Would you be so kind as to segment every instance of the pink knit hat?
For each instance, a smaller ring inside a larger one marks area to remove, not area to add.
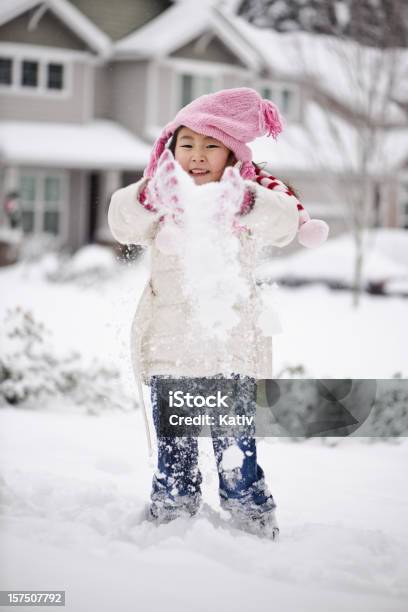
[[[251,179],[255,177],[255,172],[252,163],[252,151],[246,144],[258,137],[266,135],[276,138],[282,130],[282,120],[278,109],[270,100],[262,99],[256,91],[250,88],[241,88],[225,89],[212,94],[203,95],[194,100],[179,111],[173,120],[165,126],[160,136],[155,142],[149,163],[144,172],[144,177],[151,178],[155,172],[158,160],[163,151],[168,140],[179,126],[183,125],[201,134],[215,138],[220,141],[235,154],[236,159],[243,162],[240,171],[242,178]]]

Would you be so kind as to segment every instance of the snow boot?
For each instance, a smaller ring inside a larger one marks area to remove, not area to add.
[[[191,517],[197,514],[200,506],[201,498],[201,494],[197,493],[193,495],[178,496],[173,499],[169,498],[164,499],[157,495],[153,495],[149,510],[149,520],[158,524],[163,524],[168,523],[180,517]]]
[[[247,532],[260,537],[273,540],[277,540],[280,532],[276,516],[275,507],[265,507],[272,505],[269,503],[258,506],[254,504],[244,505],[236,499],[221,499],[221,507],[229,512],[231,516],[231,521],[234,526]]]

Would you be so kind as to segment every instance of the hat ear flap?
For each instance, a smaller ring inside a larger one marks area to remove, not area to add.
[[[240,172],[242,178],[245,179],[251,180],[256,178],[255,168],[254,167],[252,163],[253,162],[244,162],[241,167]]]
[[[171,135],[171,133],[164,129],[160,136],[156,141],[151,154],[150,160],[148,165],[144,171],[143,176],[145,178],[151,178],[153,177],[157,167],[157,163],[160,156],[164,150],[166,143]]]

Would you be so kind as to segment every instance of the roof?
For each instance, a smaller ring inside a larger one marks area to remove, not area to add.
[[[108,169],[133,170],[146,167],[151,152],[151,148],[115,122],[106,120],[96,120],[85,124],[79,124],[40,122],[0,121],[0,164],[8,164],[44,166],[57,168]]]
[[[226,12],[221,11],[210,2],[201,3],[190,0],[181,0],[142,27],[114,44],[114,56],[118,58],[146,58],[167,56],[200,35],[209,30],[218,35],[222,40],[241,61],[250,68],[258,71],[262,66],[262,61],[258,51],[249,44],[230,26]]]
[[[67,0],[44,0],[42,3],[37,0],[1,0],[0,5],[0,26],[10,21],[25,12],[41,4],[45,6],[50,10],[74,32],[80,38],[91,48],[101,56],[106,57],[110,54],[111,46],[111,42],[107,35],[103,32],[89,19]],[[41,6],[38,11],[41,11]]]
[[[115,3],[111,0],[70,0],[80,11],[90,19],[113,40],[119,40],[152,19],[158,14],[170,6],[171,2],[168,0],[115,0]]]

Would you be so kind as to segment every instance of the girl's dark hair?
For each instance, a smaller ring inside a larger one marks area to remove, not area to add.
[[[175,150],[179,131],[185,126],[182,125],[177,128],[173,134],[169,144],[168,148],[172,153],[174,157],[175,155]],[[235,164],[237,160],[236,159],[234,154],[231,150],[229,156],[227,160],[226,166],[231,166]]]

